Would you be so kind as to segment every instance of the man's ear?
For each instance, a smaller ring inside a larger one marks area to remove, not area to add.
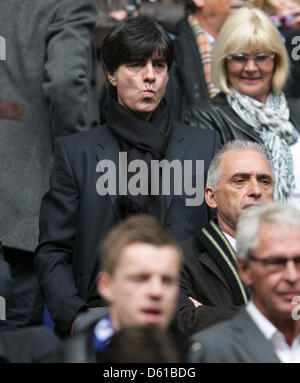
[[[216,192],[214,188],[210,186],[207,186],[205,189],[205,200],[207,204],[210,208],[216,209],[218,205],[217,204],[216,196]]]
[[[204,6],[205,0],[193,0],[193,2],[197,8],[202,8]]]
[[[117,82],[117,77],[116,73],[112,74],[109,72],[106,73],[108,79],[111,84],[115,87]]]
[[[111,303],[113,299],[112,289],[111,286],[112,278],[110,274],[104,271],[102,271],[98,274],[97,281],[97,289],[99,294],[104,298],[106,302]]]
[[[241,279],[247,286],[251,287],[253,283],[252,277],[251,274],[251,266],[248,260],[238,260],[238,271]]]

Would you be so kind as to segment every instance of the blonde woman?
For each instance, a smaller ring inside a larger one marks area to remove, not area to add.
[[[212,74],[215,85],[222,91],[210,101],[206,101],[194,106],[186,113],[185,122],[203,129],[217,130],[220,134],[224,143],[234,139],[250,140],[259,142],[264,145],[275,174],[275,187],[274,198],[284,201],[289,200],[300,207],[300,109],[295,106],[295,100],[287,100],[283,90],[289,71],[289,60],[280,34],[268,16],[259,9],[252,9],[242,8],[230,16],[224,24],[216,41],[212,61]]]

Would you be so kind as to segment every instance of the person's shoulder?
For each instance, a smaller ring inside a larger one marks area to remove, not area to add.
[[[225,94],[220,92],[215,96],[211,99],[208,98],[204,99],[193,105],[188,109],[187,114],[196,110],[198,111],[202,111],[215,110],[216,107],[221,107],[221,108],[228,104]]]
[[[197,253],[201,252],[205,250],[201,245],[200,243],[200,247],[197,242],[196,244],[196,239],[197,238],[193,237],[180,242],[179,243],[180,246],[185,255],[185,256],[194,258],[195,257],[195,253]]]
[[[94,322],[86,328],[80,331],[74,335],[69,337],[65,339],[61,346],[57,355],[57,362],[70,363],[83,363],[92,362],[96,360],[96,352],[92,346],[92,340],[95,326],[97,322]]]
[[[77,147],[79,146],[82,147],[91,143],[95,143],[95,141],[99,141],[103,135],[107,133],[107,126],[108,125],[104,124],[99,126],[85,131],[72,134],[64,136],[57,138],[56,142],[62,143],[66,146]]]
[[[230,340],[233,326],[233,318],[224,321],[216,324],[203,330],[197,332],[190,336],[190,341],[192,345],[194,343],[192,342],[214,343],[216,336],[220,342],[223,341]]]

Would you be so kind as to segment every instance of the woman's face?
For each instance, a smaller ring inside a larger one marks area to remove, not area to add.
[[[274,65],[275,55],[271,53],[273,52],[261,50],[254,50],[246,54],[237,54],[229,55],[226,61],[227,74],[228,80],[232,86],[234,88],[241,93],[257,100],[264,104],[271,90],[275,64]]]

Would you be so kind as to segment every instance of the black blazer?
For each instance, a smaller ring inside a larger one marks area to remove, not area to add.
[[[38,274],[51,316],[61,330],[67,331],[75,314],[82,308],[86,306],[91,293],[95,287],[95,280],[99,269],[98,262],[98,245],[110,229],[121,220],[115,206],[116,196],[98,196],[96,189],[96,183],[101,173],[97,172],[96,168],[99,161],[105,159],[113,161],[118,170],[119,146],[117,141],[111,134],[107,125],[89,131],[57,139],[55,160],[50,180],[50,189],[45,195],[42,201],[40,215],[40,236],[35,258],[35,268]],[[214,132],[205,132],[192,128],[180,123],[174,123],[165,157],[170,163],[173,159],[186,160],[204,160],[204,172],[206,173],[210,161],[220,144],[218,135]],[[171,194],[164,197],[166,211],[164,223],[177,240],[183,240],[194,236],[195,232],[208,221],[208,210],[204,202],[201,206],[189,207],[185,206],[186,195],[175,195],[171,189]],[[172,177],[171,186],[174,181]]]

